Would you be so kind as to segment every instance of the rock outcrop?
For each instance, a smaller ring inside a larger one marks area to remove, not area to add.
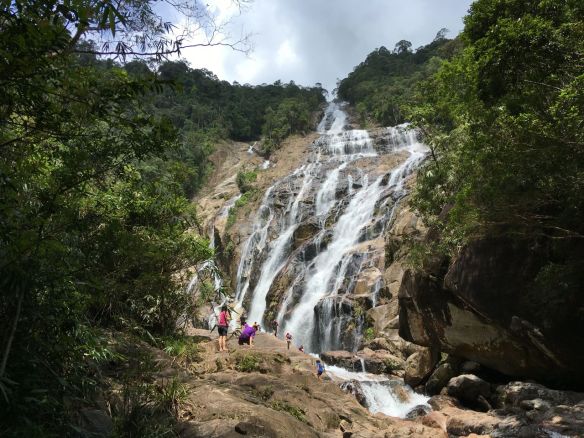
[[[584,388],[584,374],[580,371],[584,358],[584,349],[573,347],[579,344],[581,335],[584,331],[584,294],[567,291],[563,294],[557,291],[541,289],[532,282],[542,270],[550,248],[541,242],[495,238],[470,242],[451,263],[445,276],[437,270],[426,272],[409,270],[405,272],[399,291],[400,313],[400,335],[410,341],[472,360],[506,375],[532,378],[555,385],[573,385]]]

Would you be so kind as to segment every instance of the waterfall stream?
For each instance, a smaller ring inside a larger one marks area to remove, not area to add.
[[[335,349],[356,350],[361,343],[364,318],[363,311],[379,304],[383,281],[379,276],[363,291],[363,272],[379,272],[379,245],[383,251],[383,232],[393,218],[395,207],[406,193],[405,180],[425,157],[427,149],[418,139],[417,133],[404,125],[386,129],[372,140],[367,130],[347,129],[347,116],[341,104],[330,103],[318,128],[321,136],[312,144],[306,162],[289,175],[274,183],[266,192],[257,213],[252,232],[242,246],[235,291],[237,305],[249,309],[248,320],[263,324],[277,318],[283,333],[292,332],[296,345],[303,345],[307,352],[316,353]],[[371,411],[396,415],[412,406],[397,401],[392,394],[392,383],[389,379],[375,380],[367,372],[344,379],[359,381]],[[337,377],[349,372],[329,366]],[[421,401],[411,396],[417,405]],[[382,166],[384,162],[396,164]]]
[[[347,382],[351,384],[354,393],[359,392],[363,395],[367,403],[367,407],[372,413],[376,413],[380,412],[387,415],[404,418],[414,407],[421,405],[427,405],[428,397],[416,393],[399,379],[391,379],[386,377],[365,372],[357,372],[349,371],[343,368],[328,365],[325,370],[333,379],[341,384]]]

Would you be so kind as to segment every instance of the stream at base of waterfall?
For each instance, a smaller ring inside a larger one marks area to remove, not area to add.
[[[364,242],[380,238],[393,217],[400,200],[406,195],[405,180],[425,158],[428,149],[419,140],[417,132],[406,125],[388,128],[373,141],[367,130],[348,129],[347,115],[342,104],[332,102],[328,106],[318,128],[320,136],[310,147],[308,158],[299,168],[267,189],[258,210],[251,234],[242,246],[235,291],[236,307],[249,309],[247,321],[257,321],[265,327],[274,319],[278,321],[281,333],[292,332],[296,344],[313,354],[340,349],[355,351],[362,341],[364,317],[358,300],[366,299],[374,307],[378,301],[379,287],[373,287],[365,297],[355,294],[355,279],[364,269],[372,269],[376,263]],[[349,371],[330,365],[327,370],[333,379],[353,383],[364,397],[370,411],[403,417],[414,406],[425,403],[427,398],[415,393],[400,380]],[[375,167],[389,157],[395,157],[395,164],[388,168]],[[304,229],[312,230],[306,237]]]

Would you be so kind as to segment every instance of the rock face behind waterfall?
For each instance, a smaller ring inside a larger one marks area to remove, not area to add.
[[[219,254],[231,277],[236,300],[248,311],[249,317],[265,326],[276,318],[283,330],[292,330],[295,343],[304,345],[308,351],[317,352],[333,349],[357,350],[373,328],[375,318],[368,312],[383,305],[390,305],[397,311],[397,298],[391,294],[385,277],[386,261],[384,233],[393,221],[401,200],[406,193],[409,178],[425,154],[425,147],[419,142],[416,132],[404,126],[393,128],[378,128],[369,131],[352,129],[342,106],[334,103],[329,106],[319,127],[319,137],[306,138],[302,145],[299,138],[292,148],[286,144],[270,160],[273,164],[264,171],[256,166],[258,177],[252,197],[246,195],[247,206],[238,208],[234,225],[219,229],[216,225],[219,216],[211,214],[207,227],[216,229],[214,234]],[[238,193],[229,193],[224,199],[234,199]]]
[[[584,349],[580,348],[584,331],[584,293],[549,289],[533,283],[552,252],[551,242],[544,239],[533,241],[500,237],[480,240],[469,243],[449,265],[438,263],[430,264],[427,272],[409,270],[405,272],[399,292],[400,314],[400,335],[406,339],[422,345],[431,346],[460,357],[467,358],[507,375],[534,379],[551,385],[584,388],[584,375],[581,370],[584,359]]]

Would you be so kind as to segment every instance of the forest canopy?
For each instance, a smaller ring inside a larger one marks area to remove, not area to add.
[[[451,58],[462,47],[459,38],[452,40],[446,38],[447,29],[441,29],[431,43],[413,50],[411,42],[403,40],[396,43],[394,49],[390,50],[383,46],[370,53],[363,62],[356,66],[350,74],[339,82],[337,92],[340,99],[348,101],[355,108],[362,123],[370,123],[388,126],[392,126],[402,123],[406,120],[408,107],[414,104],[416,95],[416,88],[422,80],[426,79],[437,71],[442,60]]]

